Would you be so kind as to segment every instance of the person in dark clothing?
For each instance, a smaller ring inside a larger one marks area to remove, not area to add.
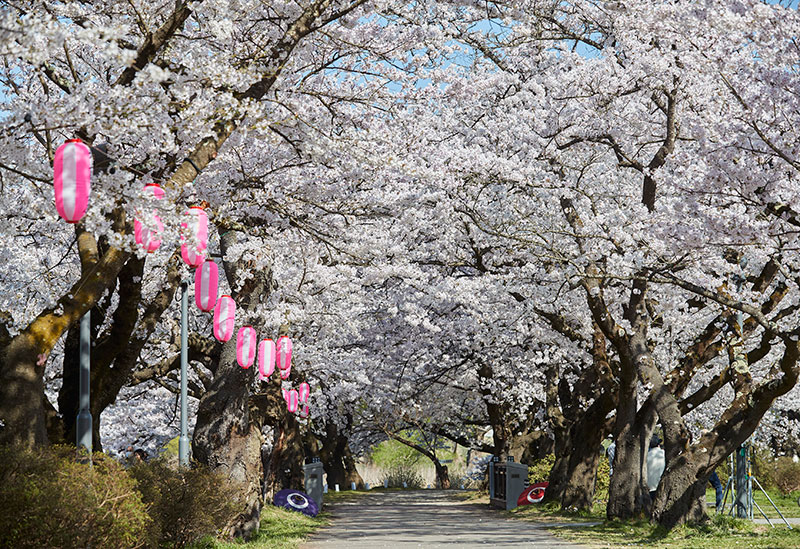
[[[716,496],[716,501],[715,506],[718,512],[721,506],[724,494],[724,491],[719,477],[715,470],[709,478],[710,484],[714,487]]]

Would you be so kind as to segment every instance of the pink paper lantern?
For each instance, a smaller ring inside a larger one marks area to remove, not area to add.
[[[195,301],[198,308],[206,312],[213,310],[217,302],[218,282],[218,267],[214,261],[205,261],[195,272]]]
[[[259,378],[261,380],[267,379],[274,372],[276,360],[276,349],[275,342],[270,339],[265,339],[260,342],[258,348],[258,356]]]
[[[184,213],[185,219],[181,224],[182,231],[181,238],[182,243],[181,248],[181,255],[184,262],[191,267],[197,268],[205,261],[208,238],[208,217],[205,211],[200,207],[195,206],[191,208]],[[187,238],[188,233],[189,242],[186,242]]]
[[[91,185],[92,161],[91,149],[79,139],[67,140],[56,150],[54,158],[54,185],[56,208],[60,216],[69,223],[77,223],[84,215],[87,208]]]
[[[220,341],[225,342],[231,339],[234,330],[235,314],[236,305],[234,301],[230,296],[224,295],[217,302],[214,312],[213,328],[214,336]]]
[[[239,329],[237,337],[237,363],[243,368],[247,369],[252,365],[255,359],[256,345],[256,332],[254,328],[250,326],[245,326]]]
[[[287,405],[288,411],[291,413],[295,413],[298,408],[298,391],[294,389],[289,391],[289,395]]]
[[[291,371],[291,365],[290,367],[282,370],[280,370],[280,376],[282,380],[285,380],[289,378]]]
[[[280,370],[286,370],[291,368],[292,347],[293,347],[291,339],[287,336],[282,336],[278,339],[277,346],[277,365]]]
[[[300,417],[306,419],[309,415],[309,407],[306,403],[302,408],[300,412]]]
[[[310,385],[306,382],[302,382],[298,388],[298,392],[299,402],[304,404],[307,402],[310,391]]]
[[[150,229],[137,217],[134,221],[134,234],[136,243],[150,254],[155,251],[161,246],[161,241],[160,236],[164,229],[164,226],[159,216],[152,212],[146,214],[150,219]],[[156,184],[149,184],[144,187],[144,193],[150,195],[157,200],[161,199],[165,196],[165,192]]]

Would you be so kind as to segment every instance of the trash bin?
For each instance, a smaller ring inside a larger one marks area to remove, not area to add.
[[[527,483],[528,469],[527,465],[523,464],[514,463],[510,457],[508,462],[500,462],[495,456],[489,464],[489,479],[490,505],[493,507],[508,510],[515,508],[519,497],[525,489]]]
[[[321,510],[323,501],[323,476],[325,473],[323,465],[318,458],[312,458],[311,462],[304,464],[304,483],[305,493],[309,495],[317,504]]]

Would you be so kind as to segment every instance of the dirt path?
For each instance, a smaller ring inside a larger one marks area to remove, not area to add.
[[[460,501],[450,493],[429,490],[394,492],[371,492],[350,501],[340,502],[325,509],[332,514],[333,525],[316,533],[302,549],[355,549],[389,547],[414,547],[433,548],[442,547],[475,548],[479,547],[506,548],[531,547],[571,549],[582,547],[561,540],[548,533],[540,524],[504,518],[501,513],[488,510],[485,504]]]

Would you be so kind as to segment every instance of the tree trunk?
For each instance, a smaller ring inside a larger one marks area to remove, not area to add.
[[[548,486],[543,498],[542,503],[555,502],[560,503],[565,489],[566,489],[569,464],[569,457],[568,453],[557,446],[555,456],[555,460],[548,476]]]
[[[37,366],[37,353],[41,350],[33,335],[24,332],[12,340],[9,345],[0,351],[0,444],[19,444],[26,447],[37,445],[44,445],[49,442],[46,427],[44,406],[42,400],[44,396],[44,384],[43,380],[44,366]]]
[[[261,487],[262,471],[260,450],[262,445],[261,426],[251,420],[249,410],[249,385],[253,377],[252,370],[239,367],[236,361],[236,340],[231,338],[223,347],[221,358],[212,385],[200,401],[192,444],[193,456],[201,463],[226,475],[236,492],[242,511],[227,527],[227,535],[248,538],[258,530],[261,506]]]
[[[242,369],[236,361],[236,336],[224,344],[212,383],[200,401],[192,444],[194,456],[199,462],[225,474],[236,491],[243,511],[227,526],[228,535],[249,539],[258,530],[262,500],[261,496],[263,472],[260,449],[263,443],[261,415],[255,412],[251,413],[250,386],[254,379],[255,368]],[[221,236],[220,241],[226,275],[231,288],[242,288],[232,293],[237,305],[237,324],[262,324],[256,313],[272,289],[272,276],[270,270],[254,270],[254,266],[244,257],[232,257],[231,251],[240,242],[241,234],[231,230]],[[302,451],[302,440],[297,441]]]
[[[594,499],[597,470],[602,453],[602,442],[608,431],[605,418],[607,414],[613,407],[615,399],[612,394],[607,393],[599,396],[584,414],[574,423],[570,432],[571,447],[566,474],[566,479],[561,500],[562,509],[579,510],[590,510]]]
[[[343,460],[346,473],[345,481],[347,489],[349,489],[352,483],[355,483],[357,489],[363,489],[365,486],[363,479],[357,469],[356,462],[348,443],[344,449]]]
[[[708,464],[708,457],[701,454],[699,459],[687,451],[687,455],[682,455],[665,470],[660,482],[653,505],[652,518],[665,528],[670,529],[679,524],[702,522],[706,517],[706,486],[712,470],[703,467]]]
[[[266,501],[271,501],[277,491],[289,488],[304,491],[304,472],[303,467],[305,455],[299,425],[293,415],[287,413],[284,421],[275,428],[273,447],[266,476],[264,496]]]
[[[589,441],[585,446],[571,454],[569,461],[566,485],[563,491],[561,502],[562,509],[575,510],[590,510],[594,499],[597,470],[600,458],[599,442],[596,446]]]
[[[78,224],[75,229],[78,236],[78,247],[82,268],[82,277],[58,301],[54,307],[44,310],[19,334],[10,339],[3,325],[0,352],[0,444],[19,444],[24,446],[45,445],[49,443],[45,419],[43,365],[37,363],[45,360],[63,333],[78,322],[85,312],[91,309],[116,279],[117,275],[130,255],[111,246],[101,257],[95,239]],[[113,227],[116,232],[124,234],[125,212],[115,211],[113,218]]]
[[[434,463],[435,467],[436,477],[436,483],[439,488],[443,490],[451,489],[451,483],[449,477],[448,467],[437,460]]]
[[[613,474],[610,479],[607,515],[609,519],[625,519],[644,516],[650,512],[651,501],[646,481],[646,455],[656,418],[655,412],[649,400],[637,413],[635,393],[624,406],[617,406],[616,428],[621,427],[615,438],[616,447],[613,465]]]
[[[345,466],[343,460],[344,450],[347,445],[347,438],[339,434],[338,427],[330,421],[326,426],[325,436],[321,438],[320,457],[327,475],[327,484],[330,490],[334,490],[337,483],[342,488],[347,487]]]

